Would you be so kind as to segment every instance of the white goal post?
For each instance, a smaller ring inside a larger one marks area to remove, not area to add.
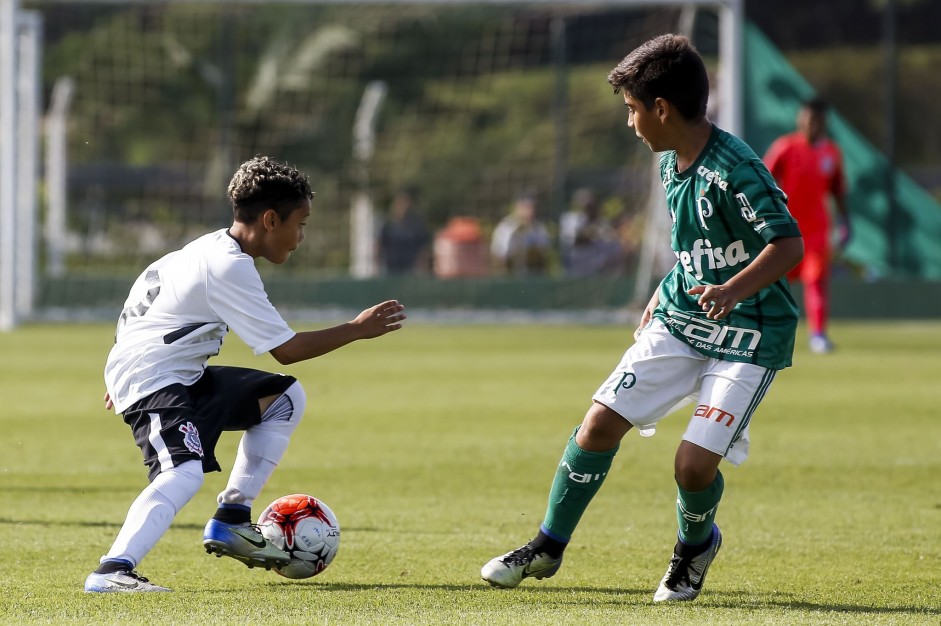
[[[10,331],[16,324],[15,305],[16,265],[16,249],[15,245],[16,209],[15,180],[17,168],[15,164],[16,152],[15,138],[16,134],[16,23],[18,12],[18,0],[0,0],[0,147],[0,331]]]
[[[60,0],[0,0],[0,332],[13,329],[19,321],[31,319],[38,275],[36,250],[45,231],[40,226],[40,176],[42,159],[39,138],[43,132],[39,98],[41,91],[42,11]],[[711,9],[718,15],[718,55],[721,65],[716,95],[718,124],[731,132],[740,135],[743,128],[742,80],[742,50],[744,34],[744,0],[347,0],[279,0],[278,5],[360,5],[367,6],[404,5],[438,5],[443,6],[502,5],[513,7],[564,5],[568,7],[681,8],[686,7]],[[209,5],[265,5],[269,0],[79,0],[82,5],[165,5],[170,4]],[[371,261],[367,252],[360,254],[360,264],[352,274],[369,275]],[[367,239],[363,233],[350,233],[361,249]],[[374,219],[353,220],[371,229]]]

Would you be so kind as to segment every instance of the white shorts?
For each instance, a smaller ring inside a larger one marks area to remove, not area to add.
[[[610,408],[626,419],[646,437],[654,434],[656,424],[669,413],[695,400],[696,404],[683,439],[720,455],[737,467],[747,458],[749,438],[748,428],[751,417],[773,381],[776,371],[756,365],[715,359],[698,352],[674,337],[659,320],[654,320],[641,333],[637,341],[626,351],[619,364],[594,395],[593,400]]]

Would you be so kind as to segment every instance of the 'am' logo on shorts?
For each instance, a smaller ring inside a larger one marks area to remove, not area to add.
[[[694,416],[702,417],[708,419],[712,419],[721,424],[722,420],[727,420],[725,425],[728,427],[734,423],[735,419],[734,415],[717,407],[713,407],[704,404],[700,404],[695,409]]]
[[[197,428],[190,422],[185,423],[187,424],[179,426],[179,430],[184,433],[184,443],[188,450],[202,457],[204,456],[203,450]]]

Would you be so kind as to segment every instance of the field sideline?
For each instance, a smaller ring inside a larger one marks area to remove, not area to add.
[[[568,435],[581,418],[595,388],[616,363],[631,335],[628,326],[524,325],[437,325],[418,322],[386,338],[357,344],[308,363],[281,368],[270,356],[256,357],[233,335],[214,362],[286,371],[300,378],[308,392],[308,411],[281,466],[256,505],[256,516],[267,502],[285,493],[308,492],[324,499],[337,514],[343,530],[339,556],[325,573],[308,581],[293,581],[204,554],[201,533],[227,475],[215,473],[140,567],[143,574],[176,594],[94,596],[82,593],[82,582],[116,534],[128,506],[147,479],[128,427],[101,407],[101,370],[113,337],[111,324],[35,325],[0,336],[0,425],[4,452],[0,461],[0,624],[628,624],[941,624],[941,424],[937,407],[941,359],[941,322],[845,323],[832,328],[839,351],[829,356],[810,355],[801,333],[794,367],[781,373],[752,422],[751,458],[739,469],[723,465],[727,490],[717,518],[726,539],[701,597],[691,605],[653,606],[651,596],[669,560],[675,529],[672,457],[689,411],[669,417],[651,440],[629,434],[600,493],[586,514],[558,575],[510,591],[491,589],[478,578],[482,563],[529,540],[543,516],[549,484]],[[230,468],[238,436],[228,432],[217,453],[225,471]]]

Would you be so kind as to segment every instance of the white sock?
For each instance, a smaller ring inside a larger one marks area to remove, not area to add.
[[[178,512],[198,491],[204,480],[201,461],[193,460],[161,472],[140,494],[130,507],[123,525],[110,550],[101,560],[120,559],[129,561],[135,568],[169,528],[173,519]]]
[[[300,384],[296,382],[275,400],[262,416],[261,423],[246,430],[241,440],[235,462],[226,488],[218,497],[219,504],[238,504],[250,507],[282,458],[294,431],[303,416],[306,405],[306,396]]]

